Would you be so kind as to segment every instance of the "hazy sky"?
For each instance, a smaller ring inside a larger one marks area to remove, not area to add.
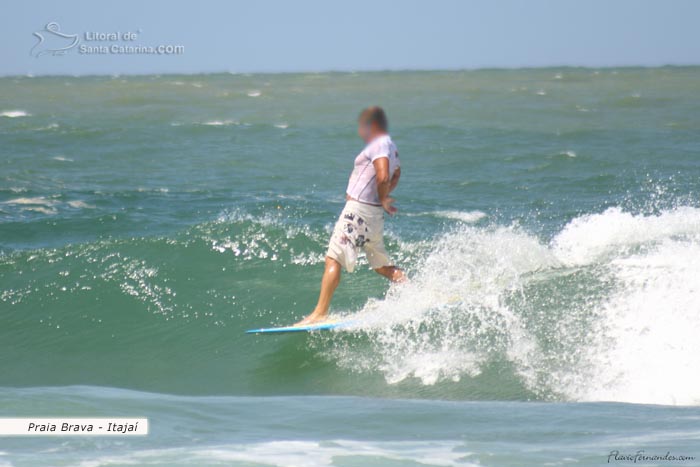
[[[96,1],[4,0],[0,20],[0,75],[27,74],[114,74],[174,72],[191,73],[221,71],[239,72],[516,67],[568,65],[599,66],[700,64],[700,1],[690,0],[525,0],[337,1],[207,0],[162,2],[145,0]],[[164,55],[112,53],[112,48],[127,45],[145,47],[184,46],[183,54]],[[84,33],[135,32],[129,40],[89,41]],[[58,24],[62,33],[77,36],[79,43],[60,56],[50,51],[71,45],[76,38],[62,38],[43,29],[50,21]],[[110,53],[80,54],[80,47],[105,47]],[[39,38],[31,34],[38,30],[45,40],[32,51]]]

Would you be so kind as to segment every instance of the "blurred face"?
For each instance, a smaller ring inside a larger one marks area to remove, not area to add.
[[[358,128],[357,132],[359,137],[366,142],[368,142],[369,134],[369,130],[370,128],[368,124],[364,120],[360,119],[359,121],[358,119]]]
[[[364,120],[360,119],[358,122],[358,136],[362,139],[367,143],[371,141],[375,133],[375,129],[374,129],[372,124]]]

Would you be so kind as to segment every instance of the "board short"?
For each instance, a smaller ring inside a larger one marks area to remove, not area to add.
[[[385,248],[383,239],[384,211],[382,207],[370,205],[353,200],[348,200],[335,226],[330,239],[326,256],[338,261],[342,267],[349,272],[353,272],[355,267],[359,250],[363,250],[372,269],[376,269],[392,265]]]

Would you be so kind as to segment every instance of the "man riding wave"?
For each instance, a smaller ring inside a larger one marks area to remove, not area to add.
[[[341,267],[350,272],[354,270],[359,249],[363,250],[372,269],[393,282],[400,282],[405,280],[404,272],[392,263],[385,248],[383,238],[384,216],[385,212],[393,216],[398,210],[393,204],[394,199],[389,196],[398,184],[401,173],[398,151],[388,132],[388,121],[382,108],[374,106],[361,111],[358,121],[358,134],[367,144],[356,158],[346,191],[346,204],[335,226],[329,242],[325,260],[325,268],[321,283],[321,289],[317,304],[311,314],[297,324],[310,324],[323,321],[327,318],[331,299],[341,279]]]

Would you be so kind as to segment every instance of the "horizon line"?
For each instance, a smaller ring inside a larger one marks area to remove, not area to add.
[[[239,71],[227,70],[192,72],[178,72],[174,71],[133,73],[84,73],[78,74],[56,73],[40,73],[36,74],[29,72],[22,74],[0,74],[0,78],[30,78],[71,77],[75,78],[92,77],[161,76],[187,76],[220,75],[224,74],[248,76],[253,75],[287,75],[320,74],[399,73],[446,72],[510,71],[545,70],[563,69],[606,70],[680,68],[695,68],[700,67],[700,63],[676,64],[671,63],[658,65],[604,65],[600,66],[580,65],[553,65],[531,66],[497,66],[446,68],[417,68],[355,69],[302,70],[294,71],[290,70],[268,71]]]

